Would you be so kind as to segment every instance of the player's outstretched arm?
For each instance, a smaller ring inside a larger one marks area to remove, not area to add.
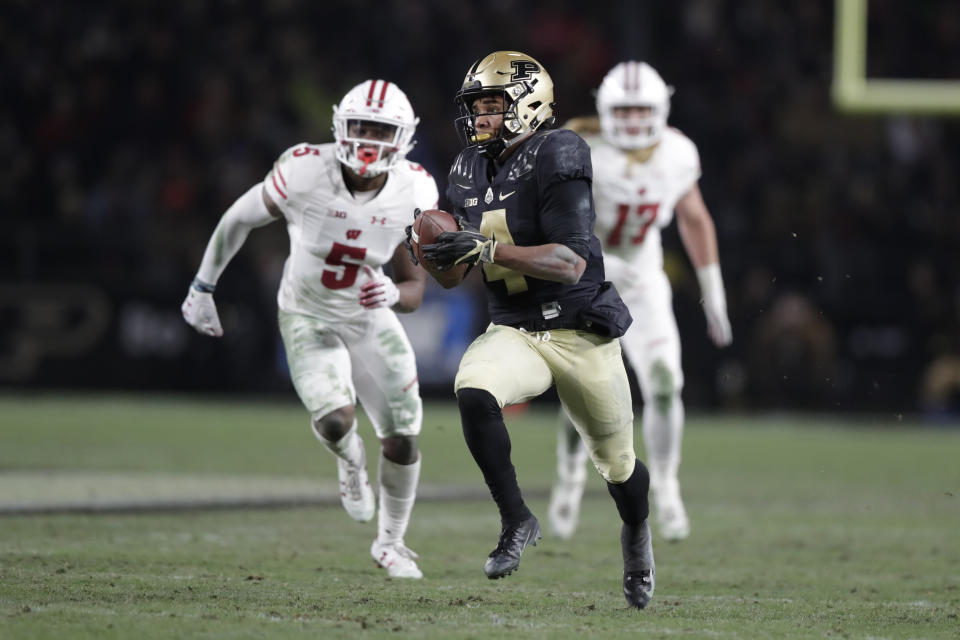
[[[691,188],[678,202],[675,209],[680,237],[691,262],[695,268],[700,286],[708,328],[708,334],[717,346],[728,346],[732,341],[732,331],[728,317],[725,293],[719,262],[715,224],[704,202],[698,185],[694,184]]]
[[[257,184],[236,200],[221,218],[207,246],[196,276],[191,284],[181,309],[185,321],[202,334],[218,337],[222,336],[223,332],[214,301],[213,296],[217,281],[229,262],[243,244],[251,229],[267,224],[283,216],[279,209],[262,188],[262,184]]]

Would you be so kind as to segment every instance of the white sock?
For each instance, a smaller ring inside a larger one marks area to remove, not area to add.
[[[382,544],[392,544],[402,542],[409,523],[411,513],[414,505],[420,472],[422,455],[414,464],[402,465],[386,459],[381,452],[378,472],[380,487],[380,509],[378,521],[378,541]]]
[[[678,468],[681,460],[681,450],[685,410],[679,393],[675,393],[666,414],[656,410],[655,401],[646,401],[644,406],[642,430],[647,456],[647,464],[650,472],[651,484],[655,488],[664,484],[676,481]]]
[[[358,433],[356,419],[347,434],[337,441],[332,441],[328,440],[319,434],[313,427],[312,430],[319,441],[323,444],[325,448],[336,456],[346,461],[355,467],[361,467],[365,466],[365,456],[364,445],[362,439]]]

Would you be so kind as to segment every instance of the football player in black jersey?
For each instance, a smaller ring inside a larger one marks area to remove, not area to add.
[[[642,609],[653,595],[655,575],[648,516],[649,474],[634,452],[632,401],[618,340],[632,320],[614,287],[605,281],[600,244],[592,232],[595,218],[591,189],[592,173],[589,146],[574,132],[554,128],[553,82],[544,68],[534,59],[520,52],[497,51],[472,64],[455,99],[461,114],[456,122],[465,147],[451,168],[447,196],[462,230],[440,234],[435,244],[423,246],[423,256],[442,269],[465,263],[481,266],[488,296],[491,325],[470,345],[461,362],[455,386],[465,439],[500,511],[502,528],[498,544],[487,559],[483,570],[491,580],[511,574],[518,566],[523,549],[541,537],[539,523],[524,502],[510,457],[511,445],[501,412],[504,406],[524,402],[545,392],[552,384],[586,444],[594,464],[607,483],[622,520],[621,543],[624,563],[623,588],[628,605]]]

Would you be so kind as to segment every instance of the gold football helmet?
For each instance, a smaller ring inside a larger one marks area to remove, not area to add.
[[[491,158],[499,156],[511,141],[544,125],[551,126],[554,122],[555,103],[552,79],[540,63],[524,53],[513,51],[496,51],[475,62],[466,73],[461,89],[454,95],[459,114],[454,123],[464,146],[478,146],[480,153]],[[479,140],[476,130],[476,116],[472,109],[473,102],[484,95],[501,95],[504,99],[503,124],[497,137]]]

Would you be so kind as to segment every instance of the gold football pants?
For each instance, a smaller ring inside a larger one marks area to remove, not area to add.
[[[540,395],[555,384],[559,398],[587,447],[594,465],[606,481],[622,484],[633,472],[636,456],[633,445],[633,418],[630,388],[618,341],[587,332],[565,329],[532,333],[506,326],[491,324],[470,346],[462,358],[455,383],[455,390],[470,388],[485,390],[494,396],[500,407],[520,403]]]

